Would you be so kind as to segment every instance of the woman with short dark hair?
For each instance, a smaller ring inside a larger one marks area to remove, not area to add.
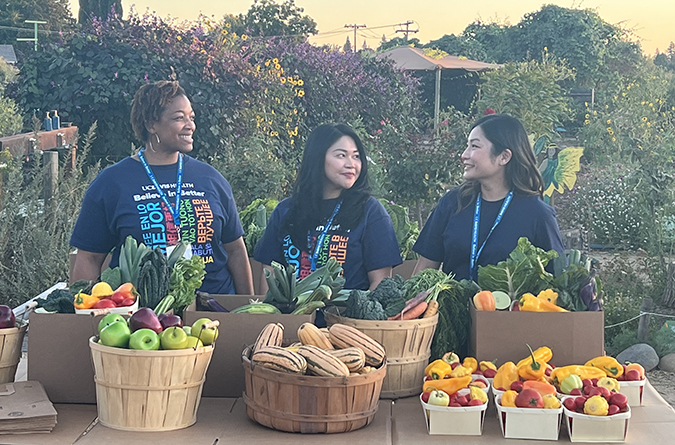
[[[200,256],[204,260],[206,273],[201,290],[211,293],[228,294],[232,293],[253,294],[252,276],[241,225],[230,185],[220,173],[212,167],[187,155],[193,148],[193,134],[196,129],[194,112],[191,103],[184,90],[177,81],[160,81],[142,86],[135,95],[132,104],[131,121],[135,136],[145,145],[138,153],[104,169],[91,184],[84,198],[81,211],[71,237],[71,245],[79,248],[70,282],[82,279],[95,280],[99,275],[105,258],[112,249],[111,268],[118,264],[120,247],[129,235],[153,249],[158,247],[165,252],[181,240],[190,244],[191,254]]]
[[[317,268],[325,264],[329,257],[335,257],[343,266],[346,289],[373,289],[382,279],[391,275],[392,267],[402,262],[398,245],[390,218],[383,206],[371,195],[368,180],[368,163],[363,145],[359,137],[349,126],[342,124],[324,124],[315,129],[308,138],[297,180],[291,197],[282,201],[273,212],[263,237],[256,247],[254,258],[268,268],[272,261],[287,265],[292,263],[296,268],[299,278],[303,278]],[[263,276],[261,289],[268,289]]]
[[[464,183],[446,194],[440,201],[430,216],[413,248],[420,256],[413,274],[428,268],[437,268],[442,264],[445,273],[453,272],[458,280],[467,278],[477,280],[477,270],[479,265],[495,264],[506,259],[516,246],[520,237],[527,237],[533,245],[545,250],[555,250],[561,255],[565,254],[562,239],[556,220],[554,209],[542,201],[544,191],[542,178],[537,168],[535,156],[525,130],[520,121],[508,115],[492,114],[475,121],[468,139],[468,146],[460,157],[464,167]]]

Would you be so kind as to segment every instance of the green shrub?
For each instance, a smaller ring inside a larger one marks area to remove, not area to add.
[[[79,213],[82,199],[86,190],[98,171],[96,167],[91,168],[86,172],[82,170],[85,156],[93,136],[93,130],[81,142],[76,168],[66,173],[64,168],[71,160],[63,159],[59,170],[58,187],[51,204],[43,201],[42,197],[43,171],[39,167],[26,177],[22,171],[20,163],[13,163],[7,168],[0,205],[0,217],[2,221],[0,225],[0,303],[14,307],[37,295],[59,281],[68,281],[70,247],[69,242],[72,229]]]

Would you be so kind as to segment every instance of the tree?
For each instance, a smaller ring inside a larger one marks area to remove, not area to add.
[[[657,53],[654,59],[654,64],[662,67],[671,71],[675,71],[675,43],[671,41],[665,53],[660,53],[657,49]]]
[[[12,44],[21,49],[32,49],[33,42],[17,42],[16,38],[32,38],[34,33],[32,24],[26,24],[24,20],[39,20],[48,22],[39,26],[38,41],[55,41],[60,39],[58,32],[64,32],[74,30],[75,21],[68,7],[68,0],[5,0],[0,3],[0,26],[16,28],[25,28],[27,31],[18,31],[10,29],[0,29],[0,44]],[[46,34],[45,31],[54,31]]]
[[[254,0],[253,4],[246,14],[239,16],[243,25],[244,29],[234,29],[240,34],[246,33],[255,36],[297,36],[306,37],[318,33],[316,22],[309,15],[303,15],[304,9],[295,5],[295,0],[284,0],[282,4],[277,4],[275,0]]]
[[[105,20],[109,17],[113,16],[122,17],[123,15],[123,10],[121,0],[79,0],[80,9],[79,10],[78,22],[82,24],[86,23],[91,19],[92,15],[100,19]]]
[[[385,40],[383,35],[383,39],[380,44],[378,48],[379,52],[385,51],[401,46],[411,46],[415,47],[420,46],[420,40],[416,38],[407,39],[403,37],[396,37],[388,41]]]
[[[423,47],[435,48],[443,51],[451,55],[459,56],[463,56],[471,59],[483,61],[487,61],[487,53],[481,44],[475,39],[469,38],[464,35],[457,36],[453,34],[445,35],[439,39],[431,41]]]
[[[348,35],[345,42],[345,43],[343,46],[343,50],[345,53],[352,52],[352,46]]]

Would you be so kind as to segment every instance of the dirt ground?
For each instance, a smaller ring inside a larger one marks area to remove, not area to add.
[[[675,407],[675,373],[658,370],[653,370],[647,373],[647,377],[652,385],[671,406]]]

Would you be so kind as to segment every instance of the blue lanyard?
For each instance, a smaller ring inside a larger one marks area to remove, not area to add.
[[[144,149],[138,152],[138,156],[148,176],[161,198],[172,214],[174,224],[177,230],[178,238],[180,241],[180,203],[182,187],[183,163],[183,159],[182,154],[179,153],[176,185],[176,190],[175,207],[171,205],[167,195],[160,187],[152,171],[143,154]]]
[[[490,230],[480,248],[477,250],[479,226],[481,202],[481,194],[479,193],[476,200],[473,225],[470,263],[470,271],[469,278],[472,280],[477,267],[476,263],[488,239],[501,220],[511,201],[514,193],[511,190],[506,197],[496,218]]]
[[[340,209],[342,202],[342,198],[335,207],[333,212],[331,216],[325,225],[323,230],[317,239],[317,240],[313,254],[310,256],[311,270],[313,272],[316,268],[318,257],[326,236],[330,228],[335,217],[338,213]],[[308,232],[308,248],[311,248],[311,234],[312,233]]]

